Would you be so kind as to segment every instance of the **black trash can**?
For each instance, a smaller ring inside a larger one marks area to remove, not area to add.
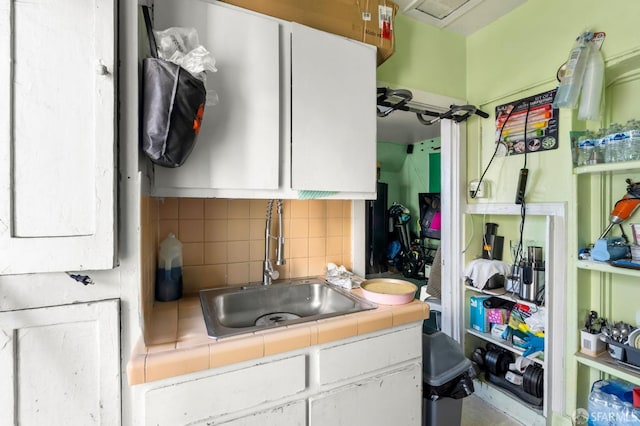
[[[423,362],[423,393],[422,426],[436,426],[440,425],[453,426],[460,426],[462,413],[462,398],[470,395],[474,392],[473,381],[473,371],[471,361],[465,357],[459,344],[453,339],[441,331],[428,331],[422,334]]]

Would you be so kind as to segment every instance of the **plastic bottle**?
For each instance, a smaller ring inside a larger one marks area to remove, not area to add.
[[[583,79],[580,100],[580,104],[578,118],[582,120],[600,120],[602,95],[604,87],[604,62],[601,52],[593,43],[588,42],[588,58]]]
[[[595,162],[594,158],[594,145],[593,140],[586,136],[582,136],[578,144],[579,155],[578,158],[578,166],[582,166],[592,164]]]
[[[622,161],[622,152],[621,142],[624,138],[622,131],[622,126],[617,123],[612,123],[609,128],[607,136],[607,149],[609,162],[617,162]]]
[[[595,150],[596,163],[605,163],[607,155],[607,141],[605,129],[601,129],[595,134],[594,138]]]
[[[553,108],[576,108],[578,99],[580,93],[589,52],[588,43],[593,34],[587,32],[580,35],[577,39],[571,51],[567,62],[567,66],[557,91],[553,104]]]
[[[627,144],[628,151],[626,159],[632,161],[640,160],[640,122],[636,120],[629,120],[626,125],[624,130],[626,135],[629,137],[625,140]]]
[[[156,277],[155,294],[156,301],[170,301],[179,299],[182,295],[183,284],[182,275],[182,243],[177,239],[173,233],[169,233],[168,237],[160,243],[158,255],[158,265]]]

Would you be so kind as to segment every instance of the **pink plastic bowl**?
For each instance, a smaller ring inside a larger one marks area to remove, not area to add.
[[[387,305],[397,305],[409,303],[414,300],[417,289],[416,285],[410,282],[396,279],[380,278],[376,279],[365,280],[361,285],[363,296],[367,299],[375,303]]]

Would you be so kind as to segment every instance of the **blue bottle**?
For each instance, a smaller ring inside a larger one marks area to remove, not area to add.
[[[182,295],[183,288],[182,271],[182,243],[177,239],[173,233],[170,233],[166,239],[161,242],[158,254],[158,266],[156,275],[155,292],[155,299],[158,301],[171,301],[179,299]]]

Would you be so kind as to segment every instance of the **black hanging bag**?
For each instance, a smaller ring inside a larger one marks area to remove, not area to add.
[[[202,122],[206,97],[206,90],[202,81],[177,64],[158,58],[157,47],[151,23],[148,7],[142,6],[152,57],[143,59],[142,103],[141,144],[142,150],[154,163],[164,167],[177,168],[184,163],[194,148]]]

